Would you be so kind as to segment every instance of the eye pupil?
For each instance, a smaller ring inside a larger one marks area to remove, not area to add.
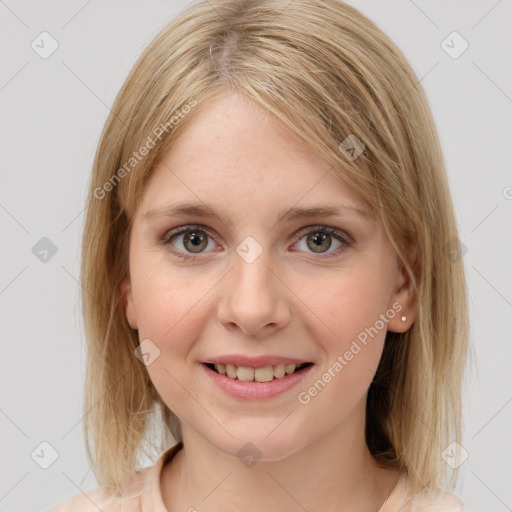
[[[184,245],[188,248],[186,243],[191,242],[193,247],[192,252],[199,252],[206,247],[207,243],[205,245],[206,237],[199,232],[195,231],[189,231],[184,237]]]
[[[316,252],[321,252],[330,248],[331,244],[330,235],[324,234],[320,234],[317,232],[309,235],[307,239],[309,244],[311,240],[313,243],[312,249]],[[325,239],[328,239],[328,243],[324,245]]]

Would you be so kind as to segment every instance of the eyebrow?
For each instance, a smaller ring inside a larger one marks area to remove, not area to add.
[[[292,207],[288,209],[280,210],[278,214],[278,222],[289,221],[311,218],[319,218],[335,216],[359,216],[370,220],[373,216],[369,210],[353,206],[340,204],[338,205],[323,205],[307,207]],[[228,226],[232,226],[231,220],[216,212],[212,208],[205,204],[186,202],[165,206],[153,209],[143,214],[143,220],[159,217],[171,217],[181,215],[188,215],[192,216],[216,219]]]

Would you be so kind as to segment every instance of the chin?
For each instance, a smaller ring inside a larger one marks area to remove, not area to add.
[[[297,439],[303,439],[305,436],[297,436],[283,430],[278,436],[277,429],[272,432],[277,423],[274,422],[272,428],[258,431],[249,429],[245,430],[243,434],[237,435],[233,432],[233,438],[226,433],[221,439],[208,439],[209,443],[219,450],[233,457],[241,459],[241,462],[245,462],[248,467],[259,461],[277,461],[282,460],[292,455],[299,450],[302,446],[297,443]]]

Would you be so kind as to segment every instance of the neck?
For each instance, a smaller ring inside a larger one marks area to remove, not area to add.
[[[205,510],[215,512],[278,510],[302,509],[311,512],[378,512],[399,479],[399,470],[380,467],[369,452],[364,439],[364,428],[359,424],[350,429],[345,426],[333,430],[323,437],[307,444],[285,458],[278,460],[259,460],[253,465],[245,464],[239,459],[220,450],[195,431],[182,424],[183,447],[163,470],[161,478],[163,502],[168,510]]]

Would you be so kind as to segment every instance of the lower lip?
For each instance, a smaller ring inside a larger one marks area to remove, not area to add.
[[[206,364],[201,363],[202,368],[217,386],[230,395],[238,398],[251,399],[257,399],[270,398],[278,395],[292,388],[300,382],[307,376],[314,365],[312,364],[296,373],[290,374],[280,378],[267,382],[260,383],[254,381],[248,382],[232,379],[215,371],[210,369]]]

